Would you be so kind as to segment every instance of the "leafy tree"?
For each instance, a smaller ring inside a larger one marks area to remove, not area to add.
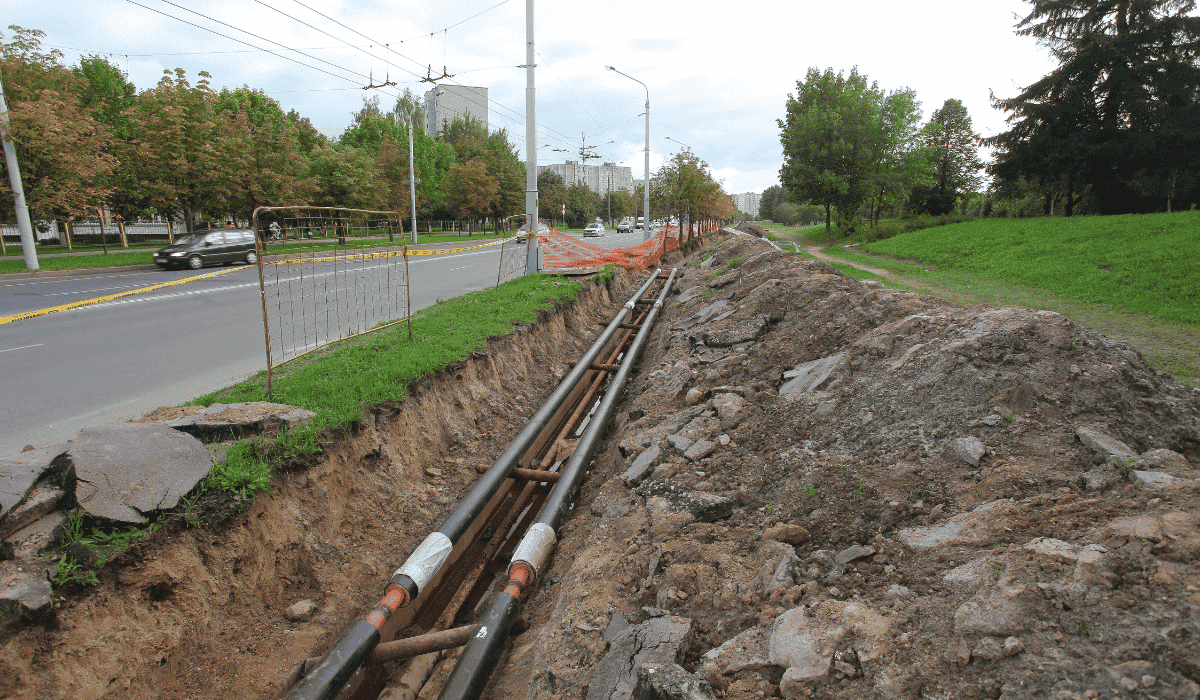
[[[984,167],[976,151],[981,138],[973,132],[971,120],[964,105],[957,99],[947,99],[942,107],[934,111],[929,122],[922,128],[920,137],[933,170],[933,181],[931,185],[914,190],[912,207],[917,211],[941,215],[952,211],[961,194],[976,191],[981,183],[980,170]]]
[[[539,217],[548,221],[563,220],[563,214],[567,200],[567,191],[563,178],[556,172],[547,169],[540,172],[537,179],[539,208]]]
[[[787,201],[787,195],[784,189],[778,185],[774,185],[764,190],[761,196],[759,216],[762,220],[777,221],[781,221],[777,217],[777,208]]]
[[[471,221],[483,218],[493,210],[500,193],[500,187],[496,180],[489,174],[486,162],[480,157],[464,163],[455,163],[450,167],[446,182],[447,204],[454,219]]]
[[[603,207],[603,203],[598,193],[581,184],[570,185],[566,190],[567,202],[567,220],[570,225],[577,228],[585,226],[594,220]]]
[[[1177,201],[1200,202],[1200,116],[1197,101],[1200,90],[1200,17],[1194,16],[1194,0],[1030,0],[1033,9],[1018,25],[1018,34],[1037,38],[1060,63],[1059,67],[1012,98],[994,100],[995,106],[1009,112],[1010,130],[988,141],[998,152],[993,174],[1008,181],[1024,177],[1052,190],[1066,190],[1066,214],[1072,214],[1077,192],[1088,189],[1102,214],[1174,208]]]
[[[81,104],[80,96],[87,86],[86,82],[61,65],[62,54],[56,50],[42,52],[40,43],[45,33],[12,25],[13,36],[8,42],[0,42],[0,65],[9,112],[10,134],[15,146],[30,214],[34,219],[53,219],[93,213],[104,204],[111,190],[110,179],[118,162],[109,152],[114,144],[110,130]],[[9,217],[15,215],[13,197],[0,197],[0,212]],[[4,163],[0,172],[7,183],[8,174]]]
[[[871,83],[854,68],[847,77],[828,68],[824,73],[811,67],[804,80],[798,81],[795,97],[789,94],[786,105],[786,118],[777,122],[781,132],[784,160],[780,173],[782,184],[794,200],[812,202],[825,208],[827,231],[830,226],[830,213],[835,208],[845,215],[853,215],[867,196],[877,164],[886,146],[886,131],[880,108],[884,96],[875,83]]]
[[[386,184],[374,157],[369,151],[351,146],[340,146],[326,145],[312,151],[309,173],[315,178],[318,190],[312,202],[319,206],[333,206],[375,210],[383,209],[386,201]]]
[[[881,108],[885,139],[880,159],[877,163],[869,200],[869,215],[873,222],[877,222],[883,208],[897,209],[913,187],[932,178],[931,167],[926,151],[921,148],[918,125],[921,118],[921,105],[912,89],[904,88],[889,93],[883,100]]]

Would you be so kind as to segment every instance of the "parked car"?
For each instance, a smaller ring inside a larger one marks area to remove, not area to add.
[[[154,257],[155,264],[162,268],[183,267],[198,269],[210,264],[229,264],[240,261],[252,265],[258,262],[253,229],[220,229],[208,231],[202,230],[176,239],[174,243],[155,252]]]
[[[583,236],[588,237],[594,237],[601,236],[605,233],[605,229],[602,223],[591,223],[586,226],[583,232]]]
[[[625,233],[632,232],[634,227],[632,217],[624,217],[617,225],[616,229],[618,233]]]

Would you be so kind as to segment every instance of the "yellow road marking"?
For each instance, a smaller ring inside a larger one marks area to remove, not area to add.
[[[246,268],[238,267],[225,269],[141,288],[41,309],[34,310],[0,318],[0,325],[42,316],[149,292],[194,281],[215,277]],[[284,265],[359,259],[386,258],[404,256],[405,250],[315,258],[301,258],[263,263],[271,265]],[[408,250],[407,256],[421,256],[457,253],[501,244],[515,239],[515,237],[474,246],[448,249]]]

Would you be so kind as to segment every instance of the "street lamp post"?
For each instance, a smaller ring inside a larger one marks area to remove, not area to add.
[[[640,81],[618,70],[609,64],[606,69],[617,73],[637,82],[643,86],[646,91],[645,114],[644,191],[643,216],[644,220],[643,226],[644,240],[649,240],[650,213],[649,208],[649,192],[650,138],[649,117],[650,107],[648,87]]]

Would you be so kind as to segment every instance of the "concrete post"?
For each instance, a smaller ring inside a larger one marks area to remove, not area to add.
[[[26,203],[14,145],[8,135],[9,118],[3,95],[3,87],[0,83],[0,132],[15,203],[15,210],[24,259],[28,271],[37,271],[39,267],[36,252],[36,242],[34,238],[28,207]]]

